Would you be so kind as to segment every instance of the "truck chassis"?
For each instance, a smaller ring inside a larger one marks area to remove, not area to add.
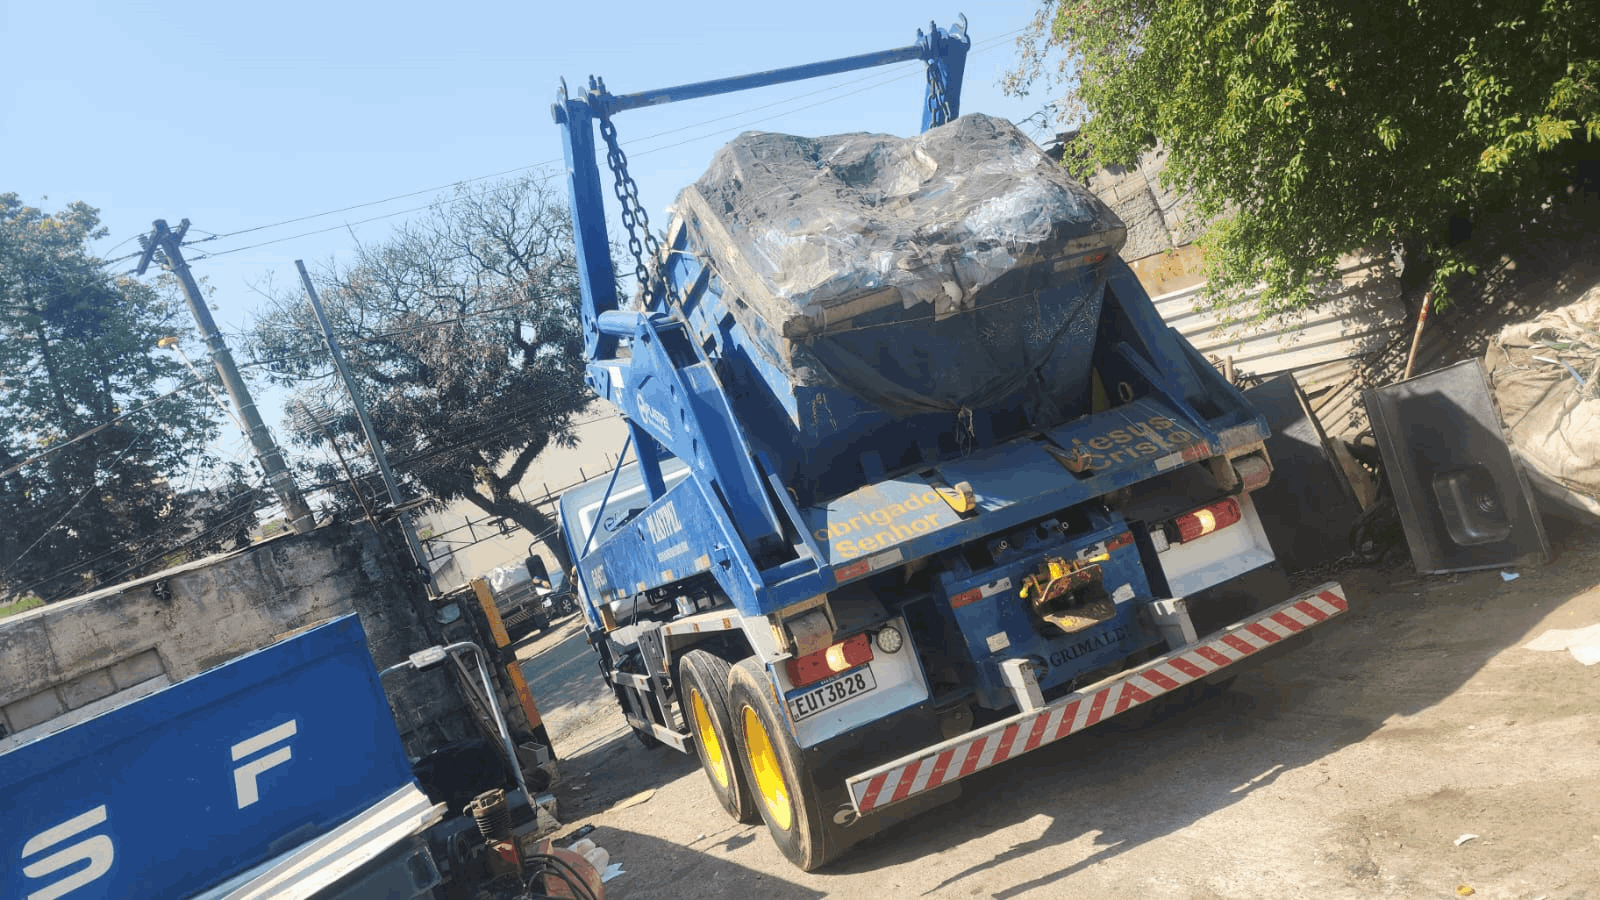
[[[968,41],[964,21],[897,50],[654,91],[614,96],[598,78],[579,96],[561,89],[553,113],[563,136],[580,266],[590,387],[625,413],[630,433],[615,472],[564,493],[559,509],[591,642],[607,682],[640,740],[697,754],[718,802],[739,822],[763,821],[790,862],[811,871],[874,832],[949,798],[961,779],[1133,710],[1185,698],[1301,641],[1348,606],[1334,582],[1291,598],[1249,494],[1271,478],[1264,418],[1167,325],[1110,245],[1061,261],[1033,301],[1053,315],[1093,312],[1090,402],[1066,421],[1036,422],[1008,407],[896,417],[844,391],[796,386],[764,355],[779,338],[749,324],[748,308],[678,220],[658,248],[633,187],[611,118],[630,109],[914,59],[928,66],[923,131],[955,120]],[[639,300],[625,308],[615,289],[595,133],[603,138],[635,258]],[[761,402],[764,390],[789,414],[785,425]]]

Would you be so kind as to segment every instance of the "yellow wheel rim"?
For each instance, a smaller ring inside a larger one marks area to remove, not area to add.
[[[788,831],[793,823],[793,812],[790,796],[784,781],[777,756],[770,739],[754,709],[745,705],[741,711],[749,766],[758,791],[771,817],[771,821],[779,830]]]
[[[727,761],[716,733],[704,699],[699,691],[691,688],[691,703],[695,724],[711,775],[720,787],[727,788],[730,783]]]

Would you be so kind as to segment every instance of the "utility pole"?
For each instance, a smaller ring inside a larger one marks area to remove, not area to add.
[[[430,590],[434,587],[431,567],[406,514],[400,510],[404,503],[397,481],[388,463],[386,454],[371,422],[360,394],[346,367],[340,347],[334,335],[303,261],[295,260],[297,268],[336,369],[344,383],[394,507],[409,548],[426,585]]]
[[[224,340],[218,331],[203,296],[182,255],[181,242],[191,223],[185,218],[176,232],[169,229],[166,221],[157,219],[153,224],[153,234],[139,238],[143,251],[135,273],[144,274],[156,251],[160,250],[166,258],[167,268],[177,276],[224,387],[244,425],[266,479],[278,496],[293,531],[297,534],[309,533],[315,526],[314,518],[292,477],[277,446],[261,418]]]

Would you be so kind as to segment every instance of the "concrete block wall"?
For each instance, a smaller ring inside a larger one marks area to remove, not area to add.
[[[360,613],[376,665],[382,669],[437,641],[430,603],[407,567],[383,536],[364,523],[326,525],[307,535],[287,535],[230,555],[207,558],[133,582],[0,619],[0,751],[203,671],[304,628],[350,612]],[[452,675],[438,669],[390,679],[386,684],[408,751],[415,757],[442,744],[479,734]]]

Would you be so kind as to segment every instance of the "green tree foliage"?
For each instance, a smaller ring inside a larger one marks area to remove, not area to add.
[[[276,503],[276,498],[264,485],[264,480],[237,463],[229,462],[223,471],[212,477],[216,486],[194,490],[181,495],[189,507],[189,532],[184,542],[184,555],[191,558],[201,553],[241,549],[251,543],[251,536],[260,521],[260,511]]]
[[[32,593],[49,600],[139,574],[162,559],[189,528],[187,503],[168,485],[206,461],[202,450],[216,429],[207,408],[184,393],[162,397],[190,377],[175,358],[156,347],[160,337],[184,333],[182,310],[166,293],[139,282],[109,275],[87,244],[102,235],[95,208],[73,202],[54,215],[22,204],[16,194],[0,194],[0,471],[16,470],[0,477],[0,598]]]
[[[575,254],[567,211],[538,180],[522,179],[458,192],[380,244],[360,247],[353,264],[326,272],[317,290],[396,475],[438,502],[465,499],[492,516],[510,519],[540,538],[554,534],[555,522],[515,490],[537,457],[550,444],[571,445],[574,417],[594,399],[584,383],[583,343],[577,320],[579,290]],[[302,296],[287,296],[254,324],[248,349],[260,360],[271,361],[275,379],[298,386],[290,405],[339,410],[323,428],[302,419],[296,424],[296,441],[324,447],[330,438],[361,442],[359,422],[335,379],[309,304]],[[338,469],[326,465],[319,474],[332,482]],[[569,563],[557,541],[551,542],[564,567]]]
[[[1600,5],[1593,0],[1112,0],[1047,0],[1007,85],[1019,95],[1034,86],[1065,93],[1055,107],[1065,121],[1081,123],[1078,169],[1134,162],[1140,150],[1159,142],[1169,150],[1168,175],[1193,190],[1200,214],[1212,222],[1204,239],[1214,293],[1228,294],[1264,281],[1269,306],[1300,306],[1315,302],[1307,284],[1330,273],[1339,254],[1360,248],[1396,247],[1433,263],[1435,291],[1469,266],[1452,245],[1446,224],[1499,211],[1537,211],[1574,159],[1592,159],[1600,132]]]

